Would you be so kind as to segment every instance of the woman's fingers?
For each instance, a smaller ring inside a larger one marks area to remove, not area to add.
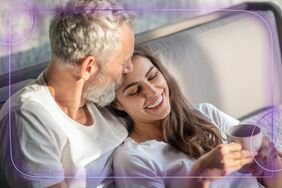
[[[226,144],[222,144],[221,143],[220,148],[222,152],[222,154],[224,154],[232,152],[241,151],[242,149],[242,148],[241,144],[233,142],[232,143]]]
[[[243,150],[242,152],[243,154],[243,158],[241,159],[241,163],[243,166],[252,162],[253,160],[253,156],[251,152]]]
[[[228,153],[225,154],[225,158],[227,159],[231,158],[229,159],[237,159],[246,158],[250,158],[254,159],[252,158],[258,153],[253,153],[247,150],[240,150],[236,151],[232,151]]]
[[[234,152],[229,153],[231,154],[226,155],[224,159],[223,158],[223,162],[227,167],[231,167],[236,166],[240,168],[241,167],[252,162],[253,160],[253,154],[252,156],[251,152],[244,150],[240,151]]]
[[[251,163],[253,160],[254,153],[253,155],[250,151],[244,150],[242,150],[242,146],[238,143],[232,143],[228,144],[223,144],[219,146],[218,147],[219,152],[217,155],[219,156],[216,158],[220,159],[219,163],[216,168],[220,169],[227,174],[236,171],[240,169],[244,166]]]
[[[209,169],[205,170],[205,171],[202,175],[209,179],[218,179],[218,177],[220,177],[228,175],[235,171],[237,171],[243,167],[241,166],[243,166],[253,161],[249,158],[243,158],[241,159],[229,160],[223,161],[219,166],[218,164],[218,168]]]
[[[236,143],[231,143],[229,144],[222,144],[218,146],[209,152],[202,156],[194,163],[193,168],[193,172],[196,172],[196,174],[199,174],[207,179],[213,179],[213,180],[218,178],[229,174],[240,169],[245,165],[251,163],[253,160],[253,156],[251,152],[249,151],[242,150],[242,146],[240,144]]]

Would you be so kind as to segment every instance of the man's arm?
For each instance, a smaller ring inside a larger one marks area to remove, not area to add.
[[[60,151],[51,127],[52,121],[48,113],[44,112],[44,108],[35,104],[29,104],[29,105],[19,110],[14,110],[0,121],[0,161],[1,169],[9,186],[14,187],[37,187],[60,186],[64,186],[64,171],[60,162]]]

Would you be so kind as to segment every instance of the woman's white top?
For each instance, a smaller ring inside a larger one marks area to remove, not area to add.
[[[185,154],[176,150],[165,142],[154,140],[150,140],[140,143],[136,143],[132,138],[128,137],[120,147],[115,151],[114,158],[114,168],[115,182],[118,187],[126,188],[127,187],[133,188],[146,187],[146,188],[153,187],[180,188],[185,187],[185,188],[189,187],[187,181],[187,177],[193,164],[194,160],[190,158]],[[256,188],[260,187],[256,179],[249,174],[242,174],[235,172],[231,174],[213,182],[210,185],[211,188]],[[205,103],[195,106],[195,107],[216,125],[220,130],[224,138],[225,136],[226,129],[231,126],[239,124],[239,121],[218,110],[217,108],[210,104]]]

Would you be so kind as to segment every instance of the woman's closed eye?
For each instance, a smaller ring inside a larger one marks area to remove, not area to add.
[[[154,72],[156,73],[151,74],[148,78],[149,81],[155,79],[158,75],[158,71]]]
[[[130,93],[127,95],[132,96],[138,95],[139,91],[140,91],[140,87],[136,87],[130,91],[128,92]]]
[[[141,86],[136,86],[138,87],[135,87],[131,89],[130,90],[128,93],[129,96],[135,96],[139,94],[141,90]],[[159,72],[157,70],[156,72],[151,74],[148,78],[148,81],[151,81],[158,77]]]

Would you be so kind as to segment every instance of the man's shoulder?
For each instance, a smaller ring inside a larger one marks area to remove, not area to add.
[[[120,124],[124,126],[125,126],[125,122],[124,119],[119,117],[115,116],[109,107],[100,107],[91,102],[90,105],[93,110],[93,113],[95,113],[95,112],[100,114],[101,115],[100,118],[102,118],[107,121],[110,122],[112,122],[116,124]],[[95,116],[96,117],[97,113]]]
[[[90,113],[91,111],[93,118],[94,116],[95,126],[99,127],[101,135],[105,135],[107,138],[110,134],[112,136],[112,140],[114,140],[121,143],[128,135],[128,132],[126,128],[126,124],[125,121],[121,118],[116,116],[106,107],[99,107],[94,104],[94,103],[91,102],[87,104],[91,107]]]
[[[37,80],[35,80],[31,82],[26,86],[10,97],[5,103],[1,109],[0,114],[0,120],[10,112],[12,112],[24,110],[31,110],[36,111],[38,107],[39,108],[44,105],[46,98],[43,94],[44,93],[44,89],[42,85],[37,82]]]

